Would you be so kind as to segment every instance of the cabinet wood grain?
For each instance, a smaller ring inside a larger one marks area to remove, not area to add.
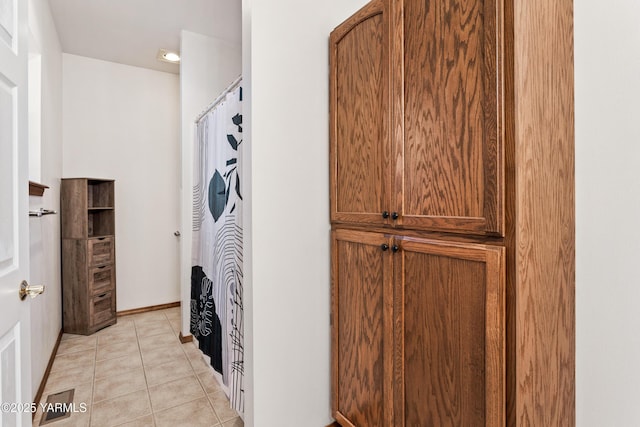
[[[381,214],[391,209],[389,199],[391,177],[390,172],[389,110],[380,107],[389,103],[389,32],[388,15],[385,1],[378,0],[369,4],[333,32],[330,38],[331,77],[330,82],[331,121],[330,126],[331,148],[331,216],[333,221],[351,221],[373,223],[387,223]]]
[[[87,204],[87,188],[86,183],[81,180],[64,180],[60,190],[60,201],[61,207],[73,205],[75,209],[61,209],[61,228],[62,238],[84,238],[88,235]]]
[[[504,248],[416,239],[397,238],[401,249],[395,256],[402,258],[394,261],[396,294],[396,341],[403,344],[396,347],[398,373],[396,395],[396,426],[503,426],[505,418],[504,365]]]
[[[393,29],[403,33],[404,94],[403,113],[395,117],[403,122],[404,138],[397,141],[396,156],[401,164],[394,187],[398,198],[394,204],[403,210],[398,223],[410,228],[414,228],[478,233],[503,234],[503,175],[502,148],[504,143],[502,133],[502,39],[496,21],[496,14],[501,12],[501,2],[493,0],[461,0],[442,2],[426,2],[422,0],[403,0],[403,27]]]
[[[516,218],[515,233],[517,270],[515,316],[517,332],[516,341],[516,426],[575,426],[575,241],[573,65],[573,2],[569,0],[514,2],[514,25],[516,29],[514,41],[514,77],[516,98],[515,121],[515,161],[518,166],[516,177]]]
[[[392,330],[392,278],[390,250],[383,251],[380,245],[389,243],[389,239],[380,234],[341,230],[333,233],[333,272],[332,276],[333,332],[333,410],[337,420],[343,425],[368,426],[393,425],[392,386],[393,335]]]

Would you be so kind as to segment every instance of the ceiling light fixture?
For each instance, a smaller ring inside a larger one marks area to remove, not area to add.
[[[159,49],[157,56],[157,59],[161,61],[170,63],[177,64],[180,62],[180,58],[179,54],[173,51],[171,51],[167,49]]]

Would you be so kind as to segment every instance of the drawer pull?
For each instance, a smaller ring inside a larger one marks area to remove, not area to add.
[[[106,237],[101,237],[96,240],[100,240],[99,241],[105,240]]]
[[[107,294],[108,293],[104,293],[100,295],[96,298],[102,298],[106,296]]]
[[[96,267],[99,269],[103,269],[107,266],[98,266],[100,267]]]

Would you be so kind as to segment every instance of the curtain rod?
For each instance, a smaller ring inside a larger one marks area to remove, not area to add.
[[[232,82],[217,98],[198,115],[194,122],[197,123],[212,110],[223,100],[225,96],[233,90],[240,84],[242,80],[242,76],[240,76]]]

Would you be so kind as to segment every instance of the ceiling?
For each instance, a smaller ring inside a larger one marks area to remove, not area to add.
[[[63,52],[119,63],[179,74],[179,65],[158,61],[156,58],[159,48],[178,51],[180,44],[180,30],[186,30],[236,43],[241,43],[241,0],[49,0]]]

